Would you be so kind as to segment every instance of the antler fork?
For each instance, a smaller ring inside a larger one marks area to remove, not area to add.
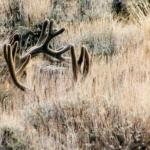
[[[38,41],[35,46],[31,47],[28,51],[21,59],[25,60],[28,56],[29,55],[31,55],[31,58],[36,56],[39,53],[44,53],[53,57],[60,60],[65,60],[65,58],[61,55],[68,51],[70,50],[71,46],[72,45],[68,45],[63,47],[56,50],[51,49],[49,46],[49,44],[52,39],[60,34],[61,34],[66,30],[63,28],[57,31],[54,31],[53,28],[54,21],[53,20],[49,21],[50,20],[45,20],[43,24],[43,25],[40,37],[39,37]],[[48,31],[47,36],[46,34],[46,30],[48,26]],[[44,36],[46,35],[46,37]]]

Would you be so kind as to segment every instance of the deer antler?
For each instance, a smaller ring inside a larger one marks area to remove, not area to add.
[[[74,80],[77,81],[78,76],[78,72],[81,72],[79,73],[83,74],[84,78],[86,77],[89,72],[90,65],[90,61],[89,54],[86,47],[82,46],[80,55],[78,61],[76,59],[75,51],[73,46],[72,45],[71,50],[72,66]],[[81,65],[83,64],[83,70],[81,66]]]
[[[30,56],[31,54],[31,58],[35,56],[39,53],[44,53],[53,57],[60,60],[65,60],[65,58],[61,55],[64,53],[70,50],[71,46],[72,45],[68,45],[64,47],[60,48],[56,50],[51,49],[49,46],[49,44],[52,39],[60,34],[61,34],[66,30],[63,28],[57,31],[54,31],[53,28],[54,21],[53,20],[49,21],[50,20],[45,20],[43,24],[43,25],[42,29],[41,34],[35,46],[31,47],[28,51],[21,59],[23,59],[23,60],[27,58],[29,54]],[[48,26],[48,33],[46,34],[46,30]],[[44,36],[46,35],[46,37]]]
[[[31,57],[31,55],[29,55],[26,59],[21,65],[17,66],[16,59],[17,58],[16,55],[18,48],[18,42],[15,42],[14,45],[11,46],[10,44],[6,45],[5,43],[4,47],[3,52],[4,50],[4,57],[8,66],[9,71],[13,81],[15,85],[19,88],[24,91],[27,89],[24,85],[21,84],[17,78],[17,76],[21,75],[22,73],[25,69],[25,68],[29,62]]]
[[[20,51],[18,53],[18,47],[20,40],[20,36],[17,34],[13,36],[10,40],[10,44],[4,45],[4,56],[9,69],[10,74],[15,85],[23,91],[25,91],[27,88],[18,80],[18,76],[22,76],[21,75],[25,69],[31,58],[35,57],[36,55],[40,53],[44,53],[57,59],[62,61],[63,60],[67,59],[63,57],[63,54],[71,49],[72,66],[73,70],[73,74],[74,80],[78,81],[77,80],[79,71],[84,75],[82,76],[86,77],[89,71],[89,55],[87,49],[83,46],[81,49],[81,53],[79,58],[77,62],[75,52],[73,45],[68,45],[64,47],[58,48],[60,49],[54,50],[52,49],[49,44],[52,39],[58,35],[64,32],[65,29],[63,28],[57,31],[53,29],[54,20],[53,22],[53,20],[49,21],[50,20],[45,20],[43,24],[41,33],[39,38],[35,46],[31,47],[27,52],[26,54],[19,56],[17,55],[20,55]],[[46,33],[46,29],[48,28],[48,33]],[[83,63],[83,68],[82,66]],[[20,50],[20,46],[19,49]]]
[[[53,29],[54,20],[53,22],[53,20],[49,21],[50,20],[45,20],[43,24],[41,33],[39,38],[35,46],[31,47],[27,52],[26,54],[19,56],[16,54],[20,54],[20,50],[18,53],[18,46],[20,42],[21,38],[19,34],[15,34],[10,38],[9,43],[10,44],[4,45],[4,56],[9,69],[10,74],[15,85],[19,88],[24,91],[27,89],[25,86],[20,83],[17,77],[22,74],[26,66],[29,62],[31,58],[35,57],[36,55],[40,53],[44,53],[60,60],[65,60],[65,59],[62,55],[69,50],[70,50],[71,45],[68,45],[64,47],[60,48],[56,50],[53,50],[49,45],[50,42],[53,38],[62,33],[66,30],[63,28],[57,31]],[[48,33],[46,33],[46,29],[48,28]],[[18,64],[18,60],[19,62],[19,67]]]

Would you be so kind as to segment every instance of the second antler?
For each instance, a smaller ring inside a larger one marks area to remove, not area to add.
[[[80,55],[78,60],[77,61],[74,48],[72,45],[71,50],[72,66],[74,80],[77,81],[78,77],[78,74],[79,72],[84,75],[82,76],[85,78],[89,72],[90,64],[90,60],[88,51],[86,47],[82,46]],[[83,68],[82,66],[83,63]]]

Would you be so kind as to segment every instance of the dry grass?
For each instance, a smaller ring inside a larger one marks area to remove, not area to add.
[[[51,69],[44,65],[49,63],[38,58],[33,60],[27,69],[27,76],[24,82],[31,89],[35,90],[23,93],[16,89],[12,83],[7,84],[3,72],[1,75],[0,85],[0,149],[7,148],[19,150],[24,149],[38,150],[65,149],[77,149],[114,150],[118,149],[122,150],[129,149],[133,150],[140,149],[150,149],[150,103],[149,99],[150,95],[150,25],[150,17],[140,17],[140,21],[141,25],[133,24],[125,24],[117,22],[111,18],[110,11],[105,11],[109,8],[104,6],[102,18],[95,18],[92,20],[85,20],[81,22],[75,21],[71,23],[63,21],[58,26],[63,26],[67,29],[65,33],[57,38],[54,45],[56,47],[68,43],[72,43],[76,46],[77,52],[82,44],[86,44],[92,51],[114,50],[115,54],[109,58],[108,62],[102,57],[98,55],[94,56],[90,74],[85,81],[80,81],[75,85],[72,80],[72,74],[70,65],[64,74],[51,74]],[[36,22],[45,18],[49,11],[50,2],[48,0],[40,1],[42,0],[34,1],[28,0],[23,2],[26,14],[30,14],[31,18]],[[99,3],[99,5],[110,5],[110,0],[105,3]],[[93,0],[94,7],[98,4],[99,0]],[[3,8],[3,4],[4,0],[0,0],[0,8]],[[2,12],[0,16],[6,16]],[[2,37],[0,41],[5,40]],[[101,11],[97,8],[98,13]],[[1,62],[5,63],[2,58]],[[38,6],[38,11],[35,7]],[[91,11],[96,13],[96,10]],[[7,68],[5,72],[7,75]]]

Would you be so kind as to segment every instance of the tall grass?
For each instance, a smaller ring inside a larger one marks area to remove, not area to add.
[[[61,73],[62,66],[49,66],[50,62],[41,59],[41,57],[33,60],[27,68],[27,78],[23,81],[32,91],[23,93],[16,88],[10,80],[2,80],[0,83],[0,113],[0,148],[29,149],[39,150],[44,149],[48,150],[55,149],[106,149],[110,150],[117,149],[135,149],[150,148],[150,104],[149,100],[150,94],[150,58],[150,17],[140,17],[140,24],[133,23],[125,24],[112,19],[112,15],[109,9],[109,16],[107,9],[110,8],[110,1],[106,3],[93,0],[93,6],[99,5],[106,6],[101,11],[96,7],[95,11],[102,17],[89,20],[75,21],[71,23],[65,20],[57,26],[66,27],[66,32],[54,40],[54,47],[58,47],[67,43],[74,43],[78,55],[81,44],[87,44],[90,52],[95,51],[101,52],[105,49],[110,49],[110,43],[113,44],[114,55],[110,56],[108,61],[106,62],[105,58],[98,55],[93,56],[90,74],[84,81],[80,80],[75,84],[72,78],[71,66],[69,65],[67,69],[60,74],[55,73],[58,69]],[[46,0],[32,1],[23,1],[26,14],[30,14],[30,17],[36,22],[45,18],[48,14],[50,2]],[[2,0],[0,0],[0,6],[2,9]],[[90,41],[94,47],[88,45]],[[1,79],[5,79],[3,74]]]

